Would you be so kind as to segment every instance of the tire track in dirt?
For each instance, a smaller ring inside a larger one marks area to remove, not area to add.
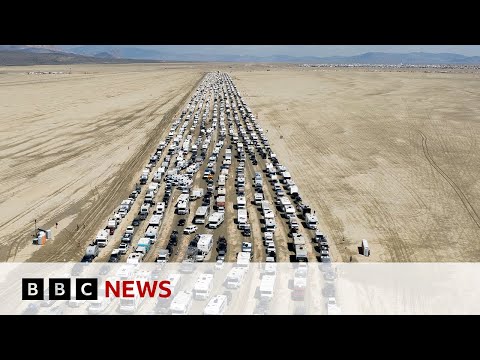
[[[467,212],[474,222],[479,229],[480,227],[480,218],[475,209],[471,204],[466,196],[457,184],[438,166],[430,154],[428,149],[427,142],[427,136],[423,132],[418,130],[422,137],[422,146],[424,154],[426,158],[432,167],[443,177],[456,193],[458,197],[461,201],[463,205]]]
[[[123,176],[116,179],[100,201],[97,201],[94,206],[83,210],[77,215],[76,223],[85,224],[89,225],[76,231],[69,239],[64,231],[57,235],[54,241],[46,245],[32,256],[28,261],[34,262],[53,261],[62,261],[62,258],[71,259],[77,257],[81,253],[84,248],[79,245],[88,241],[101,226],[101,223],[107,218],[111,211],[112,205],[118,203],[122,197],[126,195],[130,190],[129,186],[135,184],[135,178],[127,176]],[[164,127],[168,126],[167,122],[178,112],[190,95],[191,91],[188,91],[171,109],[167,110],[162,118],[150,133],[140,153],[136,154],[119,169],[118,174],[129,174],[139,171],[144,164],[147,158],[157,145],[160,140],[160,136]],[[202,73],[198,80],[191,86],[196,89],[204,77]],[[155,115],[155,112],[162,106],[156,106],[149,113],[150,117]],[[173,92],[168,102],[178,96],[178,92]]]

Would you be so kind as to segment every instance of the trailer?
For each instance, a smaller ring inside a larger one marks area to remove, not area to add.
[[[226,197],[222,195],[223,196],[218,196],[216,200],[216,204],[217,210],[224,211],[225,207],[225,203]]]
[[[161,221],[163,216],[159,214],[155,214],[154,216],[153,214],[149,221],[149,226],[160,226]]]
[[[149,238],[152,243],[155,243],[156,240],[158,235],[158,226],[148,226],[144,235],[145,238]]]
[[[172,315],[186,315],[190,309],[190,308],[192,304],[192,292],[188,291],[180,291],[173,299],[170,305],[170,311]]]
[[[244,196],[238,196],[237,199],[237,208],[240,209],[245,209],[246,207],[246,197]]]
[[[225,284],[225,286],[229,289],[238,289],[241,285],[245,276],[246,270],[244,267],[233,267],[228,273],[226,277]]]
[[[239,229],[243,229],[248,222],[248,214],[247,209],[243,208],[239,208],[237,211],[237,215],[238,227]]]
[[[211,291],[213,288],[213,274],[201,274],[197,280],[195,284],[193,289],[194,295],[195,300],[207,300],[210,295]]]
[[[268,275],[266,274],[262,276],[262,277],[260,285],[260,297],[261,301],[269,301],[273,298],[276,279],[276,275]]]
[[[204,315],[222,315],[224,314],[228,304],[227,297],[226,295],[214,295],[216,296],[212,297],[206,306],[203,312]]]
[[[312,229],[317,229],[318,220],[317,216],[313,213],[306,213],[305,216],[305,221],[307,228]]]
[[[197,245],[197,249],[206,255],[209,254],[213,246],[213,235],[211,234],[200,234],[198,240]]]
[[[109,236],[109,232],[105,229],[103,229],[98,232],[95,240],[98,246],[100,247],[104,247],[108,244]]]

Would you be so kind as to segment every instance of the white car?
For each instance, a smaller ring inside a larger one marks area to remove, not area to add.
[[[133,226],[127,226],[125,233],[130,234],[132,234],[133,235],[135,230]]]
[[[129,246],[127,243],[121,243],[118,249],[121,254],[125,255],[128,250]]]
[[[191,226],[187,226],[184,230],[184,234],[190,234],[195,233],[198,229],[198,227],[194,225],[189,225]]]
[[[215,270],[219,270],[223,268],[224,266],[224,260],[217,260],[215,266]]]

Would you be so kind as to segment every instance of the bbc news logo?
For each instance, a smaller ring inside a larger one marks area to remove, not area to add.
[[[71,278],[50,278],[48,281],[48,300],[71,300]],[[98,279],[94,278],[77,278],[75,281],[75,298],[78,300],[98,300]],[[44,300],[45,297],[44,278],[24,278],[22,281],[22,300]]]
[[[167,298],[171,296],[170,281],[167,280],[159,281],[123,280],[111,281],[106,280],[105,283],[105,294],[102,294],[107,298],[133,298],[137,296],[141,298],[150,297],[154,297]],[[48,300],[71,300],[71,293],[72,287],[70,278],[50,278],[48,281]],[[75,299],[80,300],[98,300],[98,279],[94,278],[75,278]],[[22,281],[22,300],[44,300],[45,297],[44,278],[24,278]]]

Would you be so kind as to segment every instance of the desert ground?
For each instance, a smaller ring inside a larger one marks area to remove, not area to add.
[[[478,261],[480,257],[480,182],[479,178],[480,146],[477,142],[480,132],[480,73],[441,73],[374,71],[362,69],[317,69],[294,66],[256,66],[213,64],[131,64],[18,67],[0,68],[0,159],[0,261],[46,261],[79,260],[88,243],[123,199],[128,196],[146,162],[207,71],[218,70],[229,73],[241,94],[255,113],[280,161],[290,170],[304,200],[315,210],[319,218],[319,227],[329,238],[332,258],[336,261]],[[30,244],[36,220],[38,226],[53,229],[55,240],[42,248]],[[372,254],[367,258],[358,254],[362,238],[368,240]],[[28,74],[29,71],[61,71],[65,74]]]
[[[230,73],[241,94],[257,116],[281,162],[289,168],[302,196],[317,212],[321,229],[329,236],[333,260],[341,261],[449,262],[447,261],[480,261],[480,146],[480,73],[451,73],[397,72],[348,69],[278,68],[267,69],[233,69]],[[358,248],[365,237],[372,251],[369,259],[358,254]]]
[[[130,193],[137,179],[131,173],[141,171],[145,160],[156,147],[164,130],[168,128],[173,117],[203,77],[204,72],[200,66],[167,64],[124,65],[85,65],[18,67],[0,68],[0,130],[2,138],[0,147],[0,261],[26,261],[70,260],[75,252],[83,252],[86,243],[117,204]],[[48,248],[34,253],[39,248],[30,244],[36,220],[39,227],[53,229],[55,240]],[[65,74],[27,74],[31,71],[40,72],[57,71]]]

